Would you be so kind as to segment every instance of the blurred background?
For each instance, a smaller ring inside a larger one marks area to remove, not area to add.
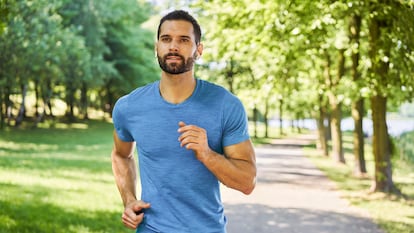
[[[222,85],[240,98],[248,111],[251,134],[257,144],[271,142],[272,138],[311,131],[319,136],[315,146],[320,153],[336,162],[349,165],[353,176],[369,175],[373,181],[368,188],[374,192],[390,193],[405,197],[414,197],[414,143],[414,15],[414,0],[326,0],[322,1],[240,0],[236,1],[202,0],[151,1],[137,0],[0,0],[0,232],[116,232],[125,231],[118,221],[122,206],[111,176],[109,156],[111,148],[111,111],[117,99],[138,87],[159,79],[160,72],[154,54],[154,45],[159,18],[173,9],[186,9],[200,21],[203,35],[204,52],[195,69],[196,76]],[[414,221],[411,214],[404,226],[411,227]]]

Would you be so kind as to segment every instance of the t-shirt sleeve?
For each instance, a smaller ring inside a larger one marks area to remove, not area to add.
[[[126,142],[130,142],[134,141],[134,139],[131,134],[127,126],[128,126],[128,122],[125,116],[126,113],[128,108],[127,103],[127,97],[125,96],[119,99],[116,103],[113,110],[112,115],[114,127],[116,132],[118,136],[121,140]]]
[[[223,146],[227,146],[240,143],[250,138],[248,131],[248,122],[247,115],[243,106],[239,99],[232,95],[228,101],[224,101],[224,109],[223,113],[224,119],[224,127],[223,142]]]

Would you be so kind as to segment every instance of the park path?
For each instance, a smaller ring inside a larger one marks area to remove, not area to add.
[[[335,185],[303,155],[302,146],[308,144],[314,140],[314,135],[303,135],[296,138],[275,140],[274,144],[257,147],[256,152],[258,173],[257,186],[251,195],[247,196],[222,186],[222,196],[228,221],[228,233],[384,233],[369,217],[367,213],[360,209],[350,206],[346,200],[340,198],[339,192],[335,190]]]

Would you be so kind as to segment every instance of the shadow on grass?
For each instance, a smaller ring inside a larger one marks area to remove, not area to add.
[[[0,232],[53,232],[57,233],[62,232],[128,232],[123,226],[120,220],[120,213],[108,211],[87,211],[87,205],[82,210],[76,209],[67,209],[47,202],[49,196],[51,191],[40,186],[35,188],[27,189],[11,184],[0,184],[0,190],[9,190],[8,194],[2,194],[2,198],[0,201]]]
[[[34,169],[42,171],[42,170],[46,170],[50,172],[56,171],[69,170],[86,170],[89,172],[97,173],[100,172],[107,172],[109,167],[109,155],[105,157],[103,156],[99,157],[95,156],[76,156],[70,157],[70,155],[65,155],[61,157],[55,154],[48,156],[43,157],[23,153],[22,154],[14,154],[11,156],[4,156],[0,158],[0,167],[5,167],[11,170],[21,170]],[[45,152],[46,155],[51,152]],[[105,153],[109,154],[109,150]]]

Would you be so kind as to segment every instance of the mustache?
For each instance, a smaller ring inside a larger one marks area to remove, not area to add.
[[[177,53],[166,53],[168,54],[164,55],[164,59],[165,59],[169,56],[174,56],[179,57],[184,60],[184,57],[181,55]]]

